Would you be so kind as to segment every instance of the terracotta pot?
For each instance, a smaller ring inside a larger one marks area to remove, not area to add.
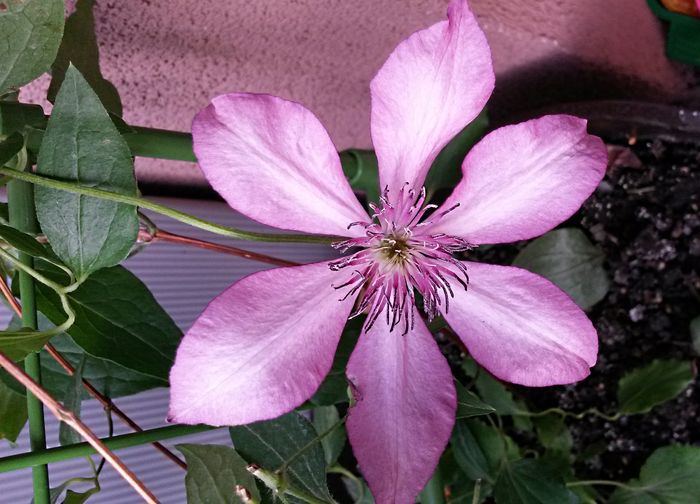
[[[688,15],[696,16],[700,16],[699,10],[700,0],[660,0],[664,7],[670,11]]]

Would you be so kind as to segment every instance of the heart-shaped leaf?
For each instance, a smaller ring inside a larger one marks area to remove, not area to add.
[[[313,425],[296,411],[272,420],[232,427],[230,431],[234,446],[249,462],[257,464],[272,474],[285,468],[284,474],[279,473],[275,474],[276,478],[285,482],[288,486],[283,486],[277,490],[290,492],[298,489],[320,501],[329,503],[333,502],[326,483],[326,461],[323,449]]]
[[[64,19],[64,4],[62,0],[0,0],[0,59],[0,95],[12,88],[17,88],[33,80],[49,69],[56,56],[63,33]]]
[[[578,498],[567,489],[563,481],[552,474],[547,465],[535,459],[523,459],[510,463],[505,463],[500,473],[495,486],[495,499],[497,504],[574,504],[579,502]]]
[[[71,379],[70,385],[63,395],[63,406],[67,409],[73,412],[74,415],[79,418],[81,414],[82,399],[83,393],[83,383],[82,383],[85,360],[81,359]],[[82,440],[80,435],[66,423],[61,422],[59,429],[59,440],[61,445],[68,445],[78,443]]]
[[[180,330],[142,282],[125,268],[117,266],[97,271],[81,284],[77,290],[68,294],[69,301],[76,315],[75,323],[67,332],[80,347],[93,356],[110,360],[124,367],[154,378],[166,380],[174,359],[175,352],[182,335]],[[37,308],[52,322],[57,325],[65,321],[66,317],[58,297],[52,290],[37,283]],[[65,283],[67,277],[55,268],[51,269],[45,265],[38,268],[43,274],[61,284]]]
[[[700,448],[688,446],[667,446],[656,450],[647,460],[641,470],[639,479],[626,482],[627,488],[619,488],[612,495],[608,504],[697,504],[700,492]]]
[[[84,359],[83,377],[104,395],[113,398],[129,395],[153,388],[167,386],[167,381],[163,378],[157,378],[137,372],[119,365],[109,360],[101,359],[85,353],[67,334],[60,334],[51,338],[51,344],[75,369]],[[73,378],[50,356],[46,350],[42,348],[40,361],[42,367],[41,374],[43,387],[56,398],[62,401],[67,391],[71,389]],[[0,371],[0,380],[16,392],[24,396],[27,390],[4,371]],[[42,314],[38,313],[38,324],[39,330],[44,331],[55,326]],[[14,316],[9,328],[18,328],[22,325]],[[90,397],[87,392],[83,389],[81,397],[86,399]]]
[[[682,392],[693,380],[693,373],[691,363],[677,360],[656,360],[641,368],[636,369],[624,375],[619,381],[617,397],[619,405],[619,411],[624,414],[645,413],[657,405],[672,399]]]
[[[339,424],[340,416],[335,406],[322,406],[313,409],[313,424],[319,436],[326,435],[320,440],[324,451],[327,467],[332,466],[337,460],[346,443],[347,437],[344,427]]]
[[[19,251],[23,252],[33,257],[44,259],[55,264],[61,264],[60,259],[48,248],[36,241],[36,239],[29,235],[12,227],[0,224],[0,238]]]
[[[75,67],[70,66],[67,71],[44,135],[38,157],[37,170],[40,174],[122,194],[135,196],[137,192],[130,150],[92,89]],[[136,207],[40,186],[35,186],[37,216],[42,229],[54,251],[81,281],[94,271],[117,264],[126,257],[135,241],[138,230]]]
[[[471,392],[458,382],[455,382],[455,384],[457,395],[457,406],[456,417],[457,419],[466,418],[490,414],[496,411],[493,407],[484,402],[475,394]]]
[[[187,474],[185,480],[187,496],[187,502],[194,503],[221,504],[248,504],[249,500],[245,500],[237,491],[237,487],[242,487],[255,502],[259,502],[260,498],[254,478],[247,469],[247,463],[232,447],[217,445],[180,444],[177,448],[185,457],[187,465]]]
[[[604,298],[610,288],[610,283],[607,273],[603,267],[604,253],[592,244],[581,230],[574,228],[565,228],[552,231],[529,243],[518,255],[512,265],[523,268],[549,279],[572,297],[581,308],[588,309]]]

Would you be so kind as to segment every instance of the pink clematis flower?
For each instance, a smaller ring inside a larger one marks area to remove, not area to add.
[[[451,371],[414,304],[415,292],[421,293],[427,317],[441,313],[479,363],[500,379],[529,386],[571,383],[587,376],[597,357],[597,333],[588,319],[569,297],[549,281],[521,269],[457,260],[452,254],[482,244],[510,242],[540,235],[570,217],[596,188],[605,171],[607,155],[602,140],[586,133],[586,121],[565,115],[548,116],[495,130],[473,148],[462,164],[463,178],[440,209],[426,204],[422,185],[432,161],[449,140],[479,114],[493,90],[494,78],[488,44],[465,0],[452,0],[447,19],[410,36],[396,48],[371,83],[371,132],[379,163],[382,198],[370,217],[354,196],[344,176],[335,147],[316,117],[301,105],[266,94],[229,94],[218,97],[193,120],[195,154],[208,180],[232,208],[264,224],[288,230],[346,237],[335,246],[356,252],[336,261],[268,270],[245,277],[213,300],[183,338],[171,374],[170,419],[185,424],[237,425],[274,418],[297,407],[313,395],[329,371],[348,315],[367,313],[366,323],[346,369],[358,402],[349,411],[347,429],[354,452],[377,502],[412,502],[431,475],[449,439],[454,422],[456,401]]]

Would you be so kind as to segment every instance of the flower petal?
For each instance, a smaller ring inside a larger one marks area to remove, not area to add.
[[[368,221],[368,216],[354,195],[343,173],[338,154],[326,131],[315,116],[300,104],[269,95],[240,93],[218,96],[194,118],[192,129],[194,149],[200,166],[209,182],[234,209],[255,220],[274,227],[305,232],[345,236],[353,236],[362,230],[347,231],[347,226],[354,221]]]
[[[337,344],[353,304],[352,298],[342,303],[330,283],[338,280],[338,273],[330,271],[326,262],[286,268],[279,268],[256,273],[237,282],[212,301],[182,340],[171,373],[170,420],[186,424],[237,425],[277,417],[300,405],[314,393],[330,369]]]
[[[459,236],[474,244],[501,243],[531,238],[550,230],[571,216],[594,191],[604,176],[607,164],[607,151],[601,138],[587,134],[585,120],[565,115],[549,115],[541,118],[500,128],[487,135],[469,152],[463,164],[463,178],[442,207],[449,208],[459,203],[459,207],[449,213],[430,228],[430,232],[443,233]]]
[[[420,317],[416,315],[414,329],[404,336],[398,329],[390,332],[387,324],[380,320],[366,333],[362,334],[347,366],[347,375],[353,387],[356,403],[349,411],[347,426],[349,438],[361,470],[368,482],[376,502],[412,503],[432,474],[449,439],[455,419],[456,399],[452,375],[447,363]]]
[[[545,386],[570,383],[583,379],[590,373],[589,368],[596,364],[598,346],[597,333],[587,316],[564,292],[544,278],[519,268],[464,262],[468,272],[470,283],[467,291],[457,285],[453,285],[454,299],[450,299],[449,311],[442,313],[452,329],[458,334],[475,360],[495,376],[503,380],[528,386]]]
[[[448,7],[448,19],[415,33],[398,45],[374,78],[371,84],[372,109],[371,114],[372,137],[379,161],[381,187],[400,188],[407,182],[420,188],[436,155],[453,137],[476,117],[485,105],[493,89],[494,79],[490,50],[485,37],[465,0],[453,0]]]

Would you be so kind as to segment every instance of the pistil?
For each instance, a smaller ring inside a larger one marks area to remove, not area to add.
[[[364,226],[366,236],[333,243],[334,247],[344,252],[352,248],[361,248],[357,252],[330,263],[330,268],[335,271],[347,268],[354,270],[351,276],[341,284],[333,286],[337,289],[347,289],[342,301],[359,292],[359,298],[351,318],[367,312],[365,331],[369,330],[384,312],[391,331],[403,322],[403,335],[414,326],[414,288],[422,295],[424,311],[429,319],[435,318],[441,308],[446,312],[449,308],[449,298],[454,297],[451,282],[467,290],[469,280],[466,267],[450,254],[471,249],[471,245],[463,239],[441,233],[429,234],[430,226],[459,205],[454,206],[444,211],[434,210],[425,221],[420,221],[429,211],[437,209],[436,205],[424,205],[426,194],[425,187],[418,194],[406,184],[400,190],[396,200],[391,200],[388,187],[383,191],[379,205],[371,204],[373,212],[372,221],[351,223],[349,227]]]

